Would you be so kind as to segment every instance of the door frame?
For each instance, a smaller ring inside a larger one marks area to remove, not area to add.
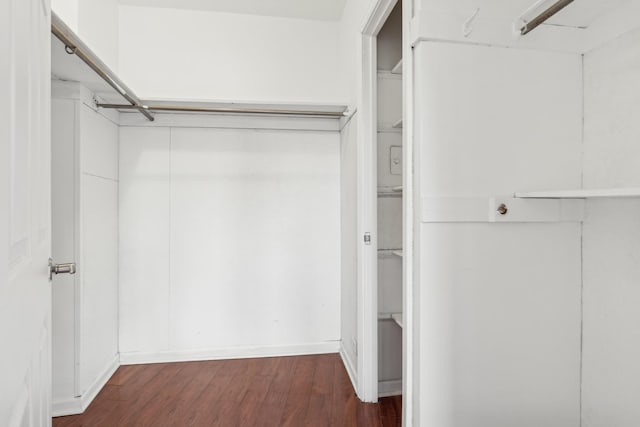
[[[382,28],[399,0],[378,0],[361,31],[362,53],[362,81],[360,105],[361,109],[358,137],[358,217],[360,236],[364,237],[368,232],[371,237],[370,244],[360,241],[358,254],[358,373],[359,397],[366,402],[378,402],[378,286],[377,275],[378,266],[377,251],[378,247],[377,228],[377,64],[377,37]]]

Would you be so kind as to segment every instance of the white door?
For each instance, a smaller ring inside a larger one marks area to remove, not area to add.
[[[51,426],[51,339],[51,290],[48,278],[48,260],[51,248],[50,155],[50,0],[0,0],[0,425],[10,427]]]

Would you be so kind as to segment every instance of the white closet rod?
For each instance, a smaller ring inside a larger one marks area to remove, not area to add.
[[[153,122],[154,117],[146,108],[132,90],[126,86],[106,64],[100,60],[98,56],[54,13],[52,11],[51,31],[66,47],[67,53],[74,54],[84,62],[108,84],[130,103],[127,107],[136,109],[148,119]]]
[[[521,35],[525,35],[532,31],[539,26],[544,23],[552,17],[574,1],[575,0],[559,0],[549,7],[536,17],[529,21],[525,21],[524,26],[520,29]]]
[[[167,104],[159,105],[154,105],[150,104],[144,106],[148,111],[163,112],[187,112],[204,113],[253,114],[278,115],[308,116],[337,118],[345,116],[346,112],[334,111],[291,110],[287,109],[280,109],[228,107],[214,107],[187,105],[171,105]],[[132,105],[104,104],[97,104],[97,106],[103,108],[123,110],[132,109],[136,109],[136,106]]]

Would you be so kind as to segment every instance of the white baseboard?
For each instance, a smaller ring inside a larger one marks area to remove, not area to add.
[[[380,381],[378,384],[378,397],[386,397],[402,395],[403,391],[403,387],[402,380],[393,380],[389,381]]]
[[[53,401],[52,406],[52,416],[57,417],[82,414],[84,412],[81,397],[58,401]]]
[[[52,411],[53,417],[55,417],[82,414],[88,407],[113,375],[120,365],[120,358],[117,354],[105,369],[87,389],[82,396],[70,399],[58,401],[54,401]]]
[[[329,341],[327,342],[308,344],[300,344],[277,346],[256,346],[232,347],[204,350],[169,351],[153,352],[125,352],[120,354],[120,363],[123,365],[129,365],[155,363],[164,363],[232,359],[275,357],[338,353],[340,350],[340,341]]]
[[[343,343],[341,341],[340,351],[340,355],[353,387],[357,395],[358,392],[357,381],[357,373],[353,363],[344,347]]]

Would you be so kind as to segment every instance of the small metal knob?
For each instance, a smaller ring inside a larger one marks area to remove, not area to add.
[[[52,259],[49,259],[49,279],[51,280],[54,274],[58,275],[59,274],[70,274],[72,275],[76,273],[76,263],[55,264]]]
[[[503,203],[497,208],[497,212],[501,215],[506,215],[508,212],[508,207]]]

